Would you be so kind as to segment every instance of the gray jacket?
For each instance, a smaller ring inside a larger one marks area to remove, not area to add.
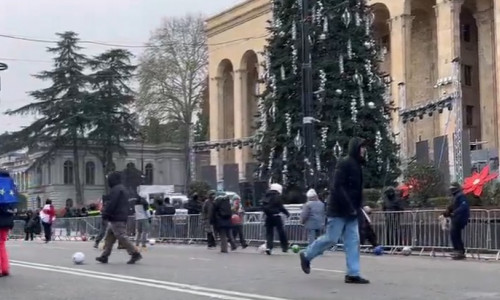
[[[318,200],[309,201],[303,206],[301,214],[301,221],[305,228],[311,230],[316,230],[323,229],[325,222],[325,204]]]

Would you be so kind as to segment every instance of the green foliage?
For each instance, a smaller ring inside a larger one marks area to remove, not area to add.
[[[150,144],[175,143],[183,143],[186,139],[185,135],[185,131],[181,130],[183,125],[178,122],[174,121],[163,124],[155,117],[149,117],[147,125],[143,126],[141,130],[144,136],[144,142]]]
[[[122,140],[129,140],[138,136],[137,123],[137,118],[135,113],[130,112],[129,106],[134,102],[134,93],[129,85],[136,67],[131,64],[132,55],[129,51],[120,49],[112,49],[94,57],[89,63],[90,68],[94,73],[89,76],[90,82],[93,89],[87,100],[94,117],[92,124],[92,129],[87,133],[89,143],[95,151],[93,152],[101,161],[104,168],[104,173],[106,174],[112,171],[113,158],[113,153],[119,153],[126,156],[126,151],[122,144]]]
[[[209,139],[209,112],[200,111],[198,114],[198,119],[194,127],[194,134],[195,134],[194,138],[195,142],[208,141]]]
[[[74,179],[77,203],[83,204],[83,193],[80,183],[80,171],[78,149],[82,148],[85,132],[90,128],[95,120],[93,105],[87,101],[89,94],[86,89],[88,85],[88,78],[83,71],[88,61],[86,57],[80,52],[82,48],[77,44],[79,40],[77,34],[73,32],[57,33],[59,40],[55,47],[50,47],[46,50],[53,55],[53,70],[39,72],[35,77],[41,80],[50,82],[50,87],[30,92],[29,94],[35,101],[29,104],[9,112],[8,115],[19,115],[34,114],[38,117],[33,123],[12,135],[13,141],[21,141],[24,147],[28,146],[31,151],[43,150],[46,154],[38,159],[37,163],[41,163],[48,159],[58,150],[69,146],[73,149]]]
[[[471,206],[500,206],[500,182],[493,181],[486,184],[480,197],[477,197],[472,194],[467,195],[469,202]]]
[[[304,186],[304,172],[312,172],[323,181],[329,181],[335,164],[334,149],[337,144],[345,155],[349,140],[356,136],[375,141],[368,146],[368,159],[365,172],[365,185],[370,188],[391,185],[400,174],[397,154],[398,148],[389,129],[392,103],[386,103],[384,98],[385,86],[378,68],[378,54],[371,30],[366,31],[370,13],[370,9],[364,1],[345,0],[335,0],[323,2],[323,13],[315,12],[316,18],[311,19],[311,46],[313,73],[313,91],[317,91],[313,98],[314,117],[319,120],[314,128],[315,136],[315,146],[320,162],[319,167],[314,160],[309,166],[305,166],[302,132],[301,76],[301,61],[298,56],[302,52],[300,27],[302,22],[300,7],[295,0],[274,1],[273,14],[276,21],[269,28],[270,37],[264,54],[270,58],[264,64],[266,91],[261,95],[260,112],[261,119],[257,131],[258,139],[261,143],[256,158],[263,166],[265,177],[270,177],[277,182],[283,182],[284,169],[286,165],[287,184]],[[346,25],[342,16],[347,10],[351,22]],[[357,112],[353,112],[350,105],[354,101]],[[358,27],[355,17],[358,13],[360,17]],[[374,108],[370,108],[369,102],[374,103]],[[291,124],[287,129],[287,118]],[[326,137],[323,141],[322,133],[326,133]],[[298,57],[295,61],[293,53]],[[322,81],[323,74],[326,80]]]
[[[379,206],[378,204],[381,198],[382,194],[381,190],[379,189],[364,189],[363,192],[363,196],[365,204],[366,205],[370,206],[371,208],[375,208]]]
[[[450,205],[451,201],[451,197],[447,197],[441,196],[442,197],[437,197],[429,198],[428,201],[429,206],[437,208],[445,208]]]
[[[446,194],[442,175],[438,169],[432,164],[423,164],[413,163],[408,165],[408,167],[404,174],[405,182],[413,182],[413,188],[410,197],[411,206],[418,207],[427,207],[431,205],[429,201],[430,198],[439,197]]]
[[[211,190],[210,186],[207,182],[201,181],[194,181],[189,184],[188,189],[188,195],[198,194],[199,198],[203,199],[208,196],[208,192]]]
[[[26,195],[22,194],[18,194],[18,202],[17,209],[20,210],[27,210],[28,204],[28,197]]]

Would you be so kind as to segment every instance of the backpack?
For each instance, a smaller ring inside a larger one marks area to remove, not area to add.
[[[232,208],[229,200],[227,199],[221,199],[219,202],[217,211],[220,218],[221,217],[223,219],[230,219],[232,216]]]

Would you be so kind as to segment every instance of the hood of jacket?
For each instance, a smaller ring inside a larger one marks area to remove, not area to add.
[[[121,173],[119,172],[111,172],[107,177],[108,186],[111,188],[112,188],[117,185],[122,183],[121,177]]]
[[[358,137],[354,137],[356,138],[352,138],[349,142],[348,149],[348,156],[355,159],[357,161],[361,163],[365,162],[365,158],[360,156],[360,149],[361,147],[366,145],[366,140],[363,139]]]
[[[7,177],[10,177],[10,175],[8,171],[3,169],[1,169],[0,172],[0,177],[5,177],[3,178]]]

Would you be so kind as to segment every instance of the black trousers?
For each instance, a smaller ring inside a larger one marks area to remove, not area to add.
[[[452,244],[454,250],[462,254],[465,254],[465,249],[462,237],[462,232],[465,227],[465,225],[454,223],[453,222],[450,231],[450,236]]]
[[[243,230],[243,225],[234,225],[234,227],[232,229],[233,233],[233,237],[235,240],[239,238],[240,243],[242,247],[246,247],[247,245],[247,243],[244,237]]]
[[[32,242],[34,239],[34,235],[33,231],[28,231],[30,230],[26,231],[25,237],[25,241],[31,240]]]
[[[286,234],[284,230],[284,227],[282,219],[280,215],[274,215],[272,216],[267,216],[265,221],[266,233],[267,249],[272,250],[274,242],[274,228],[278,233],[282,250],[287,252],[288,248],[288,242]]]
[[[52,224],[48,223],[42,222],[43,227],[45,236],[46,243],[47,242],[51,241],[52,231],[51,232]]]

